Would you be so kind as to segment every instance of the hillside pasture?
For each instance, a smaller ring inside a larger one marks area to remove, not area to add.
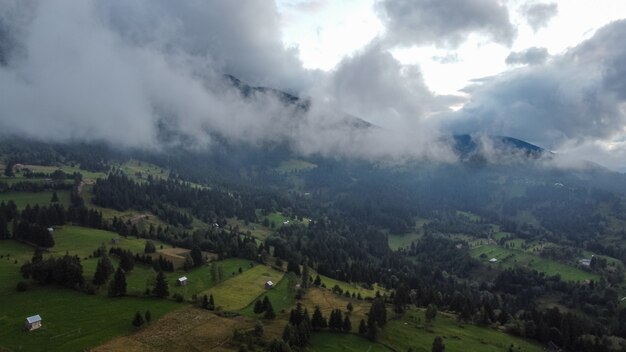
[[[259,314],[254,314],[254,305],[257,300],[263,301],[266,296],[267,296],[271,303],[273,308],[276,313],[287,312],[294,305],[295,299],[295,285],[298,280],[295,276],[285,275],[282,280],[271,289],[267,290],[261,295],[247,306],[241,310],[241,313],[248,316],[261,317],[263,313]]]
[[[442,336],[447,351],[507,352],[512,345],[513,351],[526,352],[538,352],[543,351],[543,347],[534,343],[504,333],[494,329],[459,323],[454,315],[439,312],[435,320],[431,323],[425,323],[424,309],[412,309],[399,319],[391,319],[380,334],[379,341],[395,351],[405,351],[412,347],[415,352],[427,352],[431,351],[432,342],[436,336]]]
[[[570,281],[596,280],[600,277],[596,274],[584,271],[575,267],[552,260],[540,257],[520,250],[508,249],[494,245],[484,245],[475,247],[470,250],[471,255],[488,265],[494,266],[502,269],[511,268],[517,266],[524,266],[544,273],[547,275],[560,275],[563,280]],[[488,262],[491,258],[495,258],[499,261],[495,263]]]
[[[314,332],[311,337],[310,342],[310,346],[305,350],[311,352],[333,352],[337,351],[352,352],[391,352],[392,350],[379,343],[370,341],[355,334],[349,334],[325,332]]]
[[[357,294],[361,294],[362,298],[371,297],[371,298],[375,297],[376,291],[380,291],[381,295],[385,291],[384,288],[374,285],[373,288],[369,289],[355,283],[349,283],[342,281],[336,280],[326,276],[320,274],[321,284],[326,286],[326,288],[330,290],[336,285],[340,287],[343,292],[348,291],[352,294],[353,293]],[[311,277],[315,278],[317,274],[315,271],[311,270]]]
[[[277,284],[283,277],[283,273],[269,267],[262,265],[258,265],[253,268],[246,271],[241,274],[222,282],[208,291],[203,292],[203,294],[213,294],[216,306],[220,307],[225,310],[230,310],[234,311],[243,309],[266,291],[264,284],[270,280]]]
[[[19,210],[23,210],[28,205],[32,206],[36,205],[43,206],[48,206],[52,204],[51,202],[53,191],[42,191],[40,192],[14,192],[0,193],[0,202],[7,202],[11,200],[14,202]],[[56,192],[59,199],[59,204],[65,207],[69,206],[70,202],[70,191],[60,190]]]
[[[92,350],[94,352],[112,352],[116,351],[135,352],[206,351],[237,351],[237,347],[228,345],[235,329],[250,329],[254,327],[254,320],[240,316],[231,318],[220,317],[206,310],[193,307],[186,307],[174,311],[166,315],[161,319],[132,334],[114,339]]]
[[[144,312],[149,309],[154,320],[181,305],[169,300],[143,299],[128,297],[116,299],[95,295],[88,295],[71,290],[45,287],[37,287],[24,292],[7,295],[0,295],[0,305],[3,309],[0,313],[0,350],[5,349],[12,351],[81,351],[98,345],[116,336],[127,334],[133,330],[131,323],[135,311]],[[25,317],[38,314],[43,318],[43,328],[29,333],[23,327]]]

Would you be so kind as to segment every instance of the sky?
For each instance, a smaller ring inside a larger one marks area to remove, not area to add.
[[[621,0],[341,0],[243,0],[239,1],[193,0],[178,2],[163,0],[0,0],[0,135],[20,135],[54,141],[104,141],[115,145],[148,148],[177,147],[208,148],[221,139],[254,145],[285,143],[298,153],[401,161],[417,159],[455,160],[445,139],[452,134],[503,135],[519,138],[556,152],[562,161],[585,159],[626,172],[626,38],[626,4]],[[258,92],[247,98],[223,76],[228,73],[249,84],[275,88],[297,95],[308,102],[308,109],[285,105],[273,92]],[[376,128],[355,128],[359,119],[373,124]]]

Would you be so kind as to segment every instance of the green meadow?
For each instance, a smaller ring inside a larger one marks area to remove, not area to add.
[[[470,250],[470,254],[474,257],[482,261],[487,265],[491,265],[503,269],[518,266],[524,266],[539,272],[543,272],[547,275],[560,275],[563,280],[568,281],[596,280],[599,278],[597,274],[587,272],[572,266],[568,265],[552,260],[543,258],[520,250],[508,249],[495,245],[483,245],[475,247]],[[491,258],[495,258],[499,261],[495,263],[488,262]]]
[[[45,206],[52,204],[51,202],[53,191],[44,191],[40,192],[14,192],[0,193],[0,202],[7,202],[11,200],[15,203],[19,210],[24,209],[28,205],[32,206],[36,205]],[[57,194],[60,204],[66,207],[70,204],[70,195],[69,191],[59,190]]]
[[[425,323],[424,309],[416,309],[408,312],[400,319],[390,320],[379,335],[379,342],[389,347],[394,351],[407,351],[410,347],[416,352],[427,352],[431,351],[432,342],[437,335],[442,337],[447,351],[507,352],[511,346],[513,351],[526,352],[539,352],[544,350],[540,345],[512,336],[491,328],[459,323],[454,316],[440,312],[432,323]]]

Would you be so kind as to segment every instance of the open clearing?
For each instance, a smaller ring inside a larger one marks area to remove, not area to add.
[[[278,171],[286,173],[286,172],[301,171],[317,168],[317,165],[304,160],[296,159],[290,159],[280,163],[280,164],[277,168]]]
[[[154,320],[181,305],[169,300],[143,299],[128,297],[121,299],[114,299],[100,296],[88,295],[71,290],[43,287],[33,288],[26,292],[0,296],[0,349],[34,351],[78,351],[95,346],[112,338],[132,331],[131,321],[135,312],[150,310]],[[43,319],[43,328],[30,333],[23,329],[24,318],[34,314],[40,314]]]
[[[28,205],[32,206],[36,205],[43,206],[51,205],[51,199],[54,191],[42,191],[40,192],[14,192],[0,193],[0,202],[7,202],[11,200],[14,201],[18,209],[22,210]],[[70,204],[70,195],[69,191],[59,190],[57,194],[60,204],[66,207]]]
[[[530,254],[523,251],[503,248],[496,245],[482,245],[471,249],[470,254],[474,257],[479,259],[489,265],[493,265],[502,268],[510,268],[517,265],[526,267],[551,275],[560,275],[563,280],[570,281],[596,280],[599,278],[597,274],[586,272],[580,269],[558,262]],[[487,262],[492,258],[498,259],[498,263],[491,263]],[[481,258],[482,253],[485,257]]]
[[[285,275],[282,280],[271,289],[266,291],[266,292],[257,298],[257,299],[262,301],[267,296],[271,303],[274,310],[277,314],[287,312],[294,305],[295,299],[295,285],[298,280],[295,276]],[[256,299],[255,300],[241,310],[241,313],[248,316],[262,317],[263,313],[256,315],[253,310]]]
[[[379,341],[397,351],[405,351],[410,348],[417,352],[427,352],[431,351],[432,342],[437,335],[443,337],[445,345],[447,351],[463,351],[506,352],[512,344],[513,351],[534,352],[544,351],[541,346],[496,330],[457,322],[454,316],[439,312],[433,324],[425,324],[424,309],[415,309],[406,313],[401,319],[389,320],[379,337]]]
[[[373,342],[354,334],[347,334],[327,332],[316,332],[311,335],[310,346],[305,350],[311,352],[333,352],[337,351],[354,352],[389,352],[393,351],[383,345],[375,342]]]
[[[225,281],[219,284],[210,290],[214,297],[216,306],[220,307],[225,310],[239,310],[244,308],[252,302],[259,296],[265,292],[265,282],[272,280],[275,284],[280,281],[284,274],[283,273],[264,265],[258,265],[253,268],[246,271],[240,275]],[[207,294],[210,292],[203,292]]]
[[[208,311],[192,307],[186,307],[169,313],[159,320],[131,335],[117,338],[92,350],[96,352],[123,351],[129,352],[192,351],[236,351],[238,350],[227,345],[232,338],[234,328],[253,328],[254,320],[243,317],[226,318],[220,317]]]

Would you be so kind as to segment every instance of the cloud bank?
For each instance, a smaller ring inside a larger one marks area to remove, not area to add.
[[[250,0],[242,7],[234,2],[195,0],[176,2],[164,0],[115,0],[104,2],[92,0],[8,0],[0,4],[1,65],[0,70],[0,132],[57,141],[76,140],[100,140],[123,146],[158,148],[165,144],[209,148],[215,135],[233,142],[251,144],[286,143],[299,152],[374,158],[449,158],[451,154],[438,144],[436,128],[425,124],[423,114],[446,107],[430,101],[435,96],[426,89],[418,69],[403,67],[389,55],[377,50],[367,50],[345,61],[336,71],[328,74],[303,69],[295,50],[283,48],[276,7],[264,0]],[[308,109],[285,103],[275,94],[260,90],[246,97],[224,77],[225,72],[252,84],[268,86],[308,96],[311,103]],[[346,116],[344,110],[376,122],[381,128],[355,128],[355,118]],[[364,110],[357,102],[362,99],[367,102]]]
[[[612,23],[602,28],[591,38],[561,55],[555,56],[545,64],[519,68],[509,71],[468,88],[472,100],[451,119],[450,127],[457,132],[472,132],[476,131],[513,136],[553,149],[563,148],[566,152],[583,148],[587,151],[597,150],[589,145],[604,145],[605,152],[618,153],[608,145],[616,145],[613,140],[623,137],[626,130],[626,48],[621,43],[626,33],[626,19]]]

